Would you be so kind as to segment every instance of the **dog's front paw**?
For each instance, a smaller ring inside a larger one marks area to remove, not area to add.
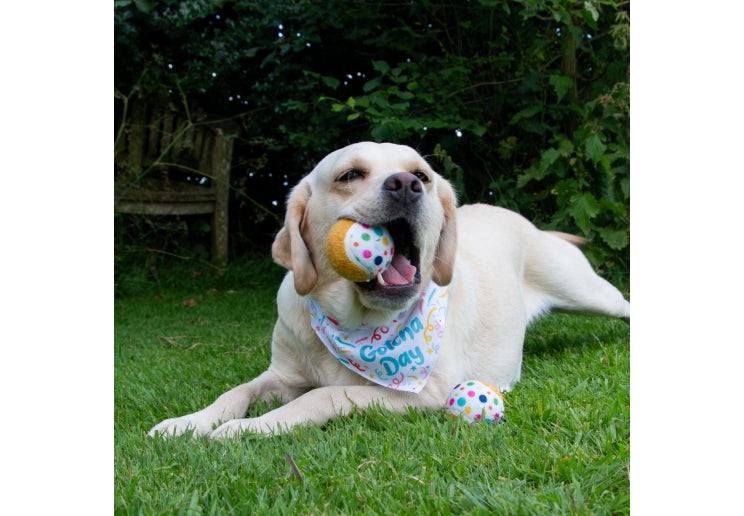
[[[168,437],[178,436],[191,431],[194,437],[209,434],[211,431],[211,425],[205,423],[198,418],[186,416],[167,419],[154,426],[148,433],[149,438],[156,435],[160,435]]]
[[[256,418],[254,419],[234,419],[226,422],[215,429],[209,436],[210,439],[217,440],[222,440],[237,437],[246,432],[257,433],[263,433],[261,430]]]

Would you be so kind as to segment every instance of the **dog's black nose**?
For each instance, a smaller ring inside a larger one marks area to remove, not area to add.
[[[399,172],[388,176],[383,183],[382,187],[385,194],[397,201],[404,203],[413,203],[418,201],[423,195],[423,186],[421,181],[414,175],[408,172]]]

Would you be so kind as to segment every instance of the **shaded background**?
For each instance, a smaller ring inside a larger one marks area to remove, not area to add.
[[[142,97],[152,104],[200,114],[206,122],[217,124],[236,139],[231,169],[229,248],[231,265],[254,256],[268,256],[271,239],[280,226],[288,190],[329,151],[360,140],[389,141],[411,145],[456,186],[462,203],[485,202],[516,210],[540,226],[580,234],[592,240],[585,252],[602,276],[622,282],[629,270],[629,69],[629,2],[548,0],[369,2],[116,0],[115,5],[115,45],[116,131],[126,137],[128,129],[123,99]],[[116,214],[115,221],[116,286],[119,294],[157,280],[158,271],[177,261],[194,265],[209,263],[210,216],[166,217]],[[182,181],[208,185],[209,179],[180,173]]]

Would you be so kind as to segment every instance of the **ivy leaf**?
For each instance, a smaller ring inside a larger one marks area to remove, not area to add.
[[[628,246],[629,242],[629,231],[625,228],[616,229],[610,228],[596,228],[599,235],[607,244],[611,249],[620,250]]]
[[[360,117],[361,115],[361,113],[357,112],[356,112],[349,114],[347,117],[347,121],[351,121],[356,119]]]
[[[558,74],[552,74],[549,79],[549,83],[553,88],[557,96],[557,100],[559,103],[573,86],[573,79],[567,76]]]
[[[599,204],[596,198],[590,193],[584,193],[572,196],[569,202],[568,212],[573,218],[579,228],[587,235],[592,229],[591,220],[599,214]]]
[[[321,79],[325,85],[335,90],[340,84],[339,80],[333,77],[327,76],[321,76]]]
[[[602,141],[597,133],[591,135],[585,140],[584,144],[587,157],[591,159],[595,163],[599,161],[603,155],[606,149],[606,145]]]

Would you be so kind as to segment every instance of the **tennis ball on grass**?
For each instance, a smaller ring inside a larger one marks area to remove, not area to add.
[[[460,417],[470,423],[484,421],[490,423],[497,423],[503,420],[505,409],[503,395],[499,389],[489,384],[475,380],[469,380],[455,386],[448,396],[445,406],[447,413],[454,417]]]

